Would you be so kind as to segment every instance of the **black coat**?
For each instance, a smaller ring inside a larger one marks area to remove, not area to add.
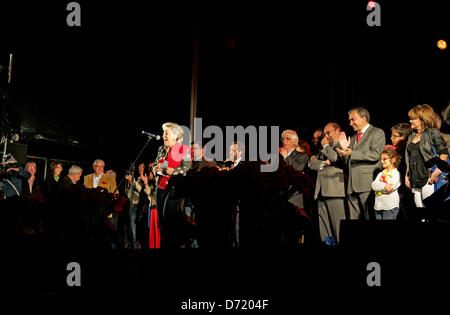
[[[307,163],[308,159],[308,155],[305,153],[294,150],[285,160],[287,164],[293,166],[296,170],[300,171],[303,171]]]
[[[58,183],[58,187],[63,188],[70,188],[72,184],[73,186],[74,184],[71,179],[67,174],[66,176],[59,180]]]
[[[55,180],[53,175],[50,175],[45,179],[44,184],[44,193],[47,195],[51,193],[58,187],[59,183],[62,179],[60,178],[58,182]]]
[[[44,191],[44,187],[41,180],[37,177],[36,176],[32,186],[32,192],[30,193],[28,180],[23,180],[22,185],[22,196],[25,197],[29,196],[42,195]]]

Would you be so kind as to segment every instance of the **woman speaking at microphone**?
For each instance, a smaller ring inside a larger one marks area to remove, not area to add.
[[[158,225],[161,232],[164,228],[164,224],[169,218],[170,214],[165,212],[164,206],[168,192],[166,188],[171,176],[181,174],[185,175],[188,170],[191,166],[191,160],[190,147],[186,145],[182,145],[183,137],[183,129],[176,123],[167,122],[162,125],[164,145],[159,147],[156,159],[152,168],[155,175],[157,185],[156,192],[156,204],[158,219]]]

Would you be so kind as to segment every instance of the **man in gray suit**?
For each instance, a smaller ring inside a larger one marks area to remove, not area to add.
[[[343,161],[335,150],[339,143],[339,136],[341,129],[338,124],[331,122],[326,125],[324,129],[324,136],[321,141],[322,148],[317,156],[312,158],[309,163],[309,167],[313,170],[317,171],[317,178],[314,198],[318,201],[318,213],[320,237],[322,241],[329,244],[338,243],[339,241],[340,221],[345,219],[345,190],[344,171],[345,165]]]
[[[349,115],[350,126],[358,133],[347,139],[345,133],[341,132],[339,138],[339,143],[340,147],[335,150],[343,157],[349,168],[349,176],[347,193],[349,202],[350,219],[369,219],[369,208],[368,201],[371,191],[371,184],[375,178],[379,171],[381,171],[380,157],[386,142],[384,131],[369,124],[370,120],[370,114],[365,108],[361,107],[351,109],[348,113]]]

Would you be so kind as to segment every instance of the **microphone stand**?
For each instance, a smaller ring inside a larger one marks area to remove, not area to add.
[[[148,136],[147,142],[145,144],[134,161],[130,166],[126,173],[130,173],[131,170],[142,154],[145,149],[149,143],[153,138],[153,137]],[[123,177],[113,193],[117,193],[116,192],[119,188],[123,182],[125,178],[126,177]],[[133,175],[134,177],[134,174]]]

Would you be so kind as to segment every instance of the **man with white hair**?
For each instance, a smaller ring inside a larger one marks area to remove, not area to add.
[[[70,187],[70,186],[75,184],[80,180],[82,173],[82,168],[76,165],[72,165],[69,170],[67,175],[63,178],[61,183],[60,184],[61,187]]]
[[[28,180],[23,182],[22,189],[22,195],[23,197],[27,197],[31,195],[39,195],[43,194],[42,189],[42,183],[40,179],[36,174],[37,168],[36,162],[32,161],[28,161],[25,165],[25,169],[29,174],[30,172],[31,176]]]
[[[105,163],[102,159],[96,159],[93,163],[93,167],[94,173],[84,176],[84,184],[86,188],[94,188],[101,187],[106,188],[108,192],[113,193],[116,189],[116,181],[114,177],[104,173]],[[118,193],[118,191],[115,192]]]
[[[304,152],[300,152],[296,149],[299,143],[299,139],[297,133],[292,130],[283,130],[281,139],[283,145],[280,149],[280,155],[283,157],[287,164],[293,166],[294,169],[298,171],[303,171],[307,163],[308,159],[308,155]],[[289,198],[289,202],[298,208],[303,209],[305,208],[303,193],[298,191],[294,191]]]
[[[306,165],[308,158],[307,154],[297,151],[296,148],[298,146],[299,140],[298,136],[296,132],[292,130],[284,130],[282,133],[282,138],[281,138],[283,146],[280,149],[280,154],[285,160],[287,164],[293,166],[297,171],[302,171]]]

